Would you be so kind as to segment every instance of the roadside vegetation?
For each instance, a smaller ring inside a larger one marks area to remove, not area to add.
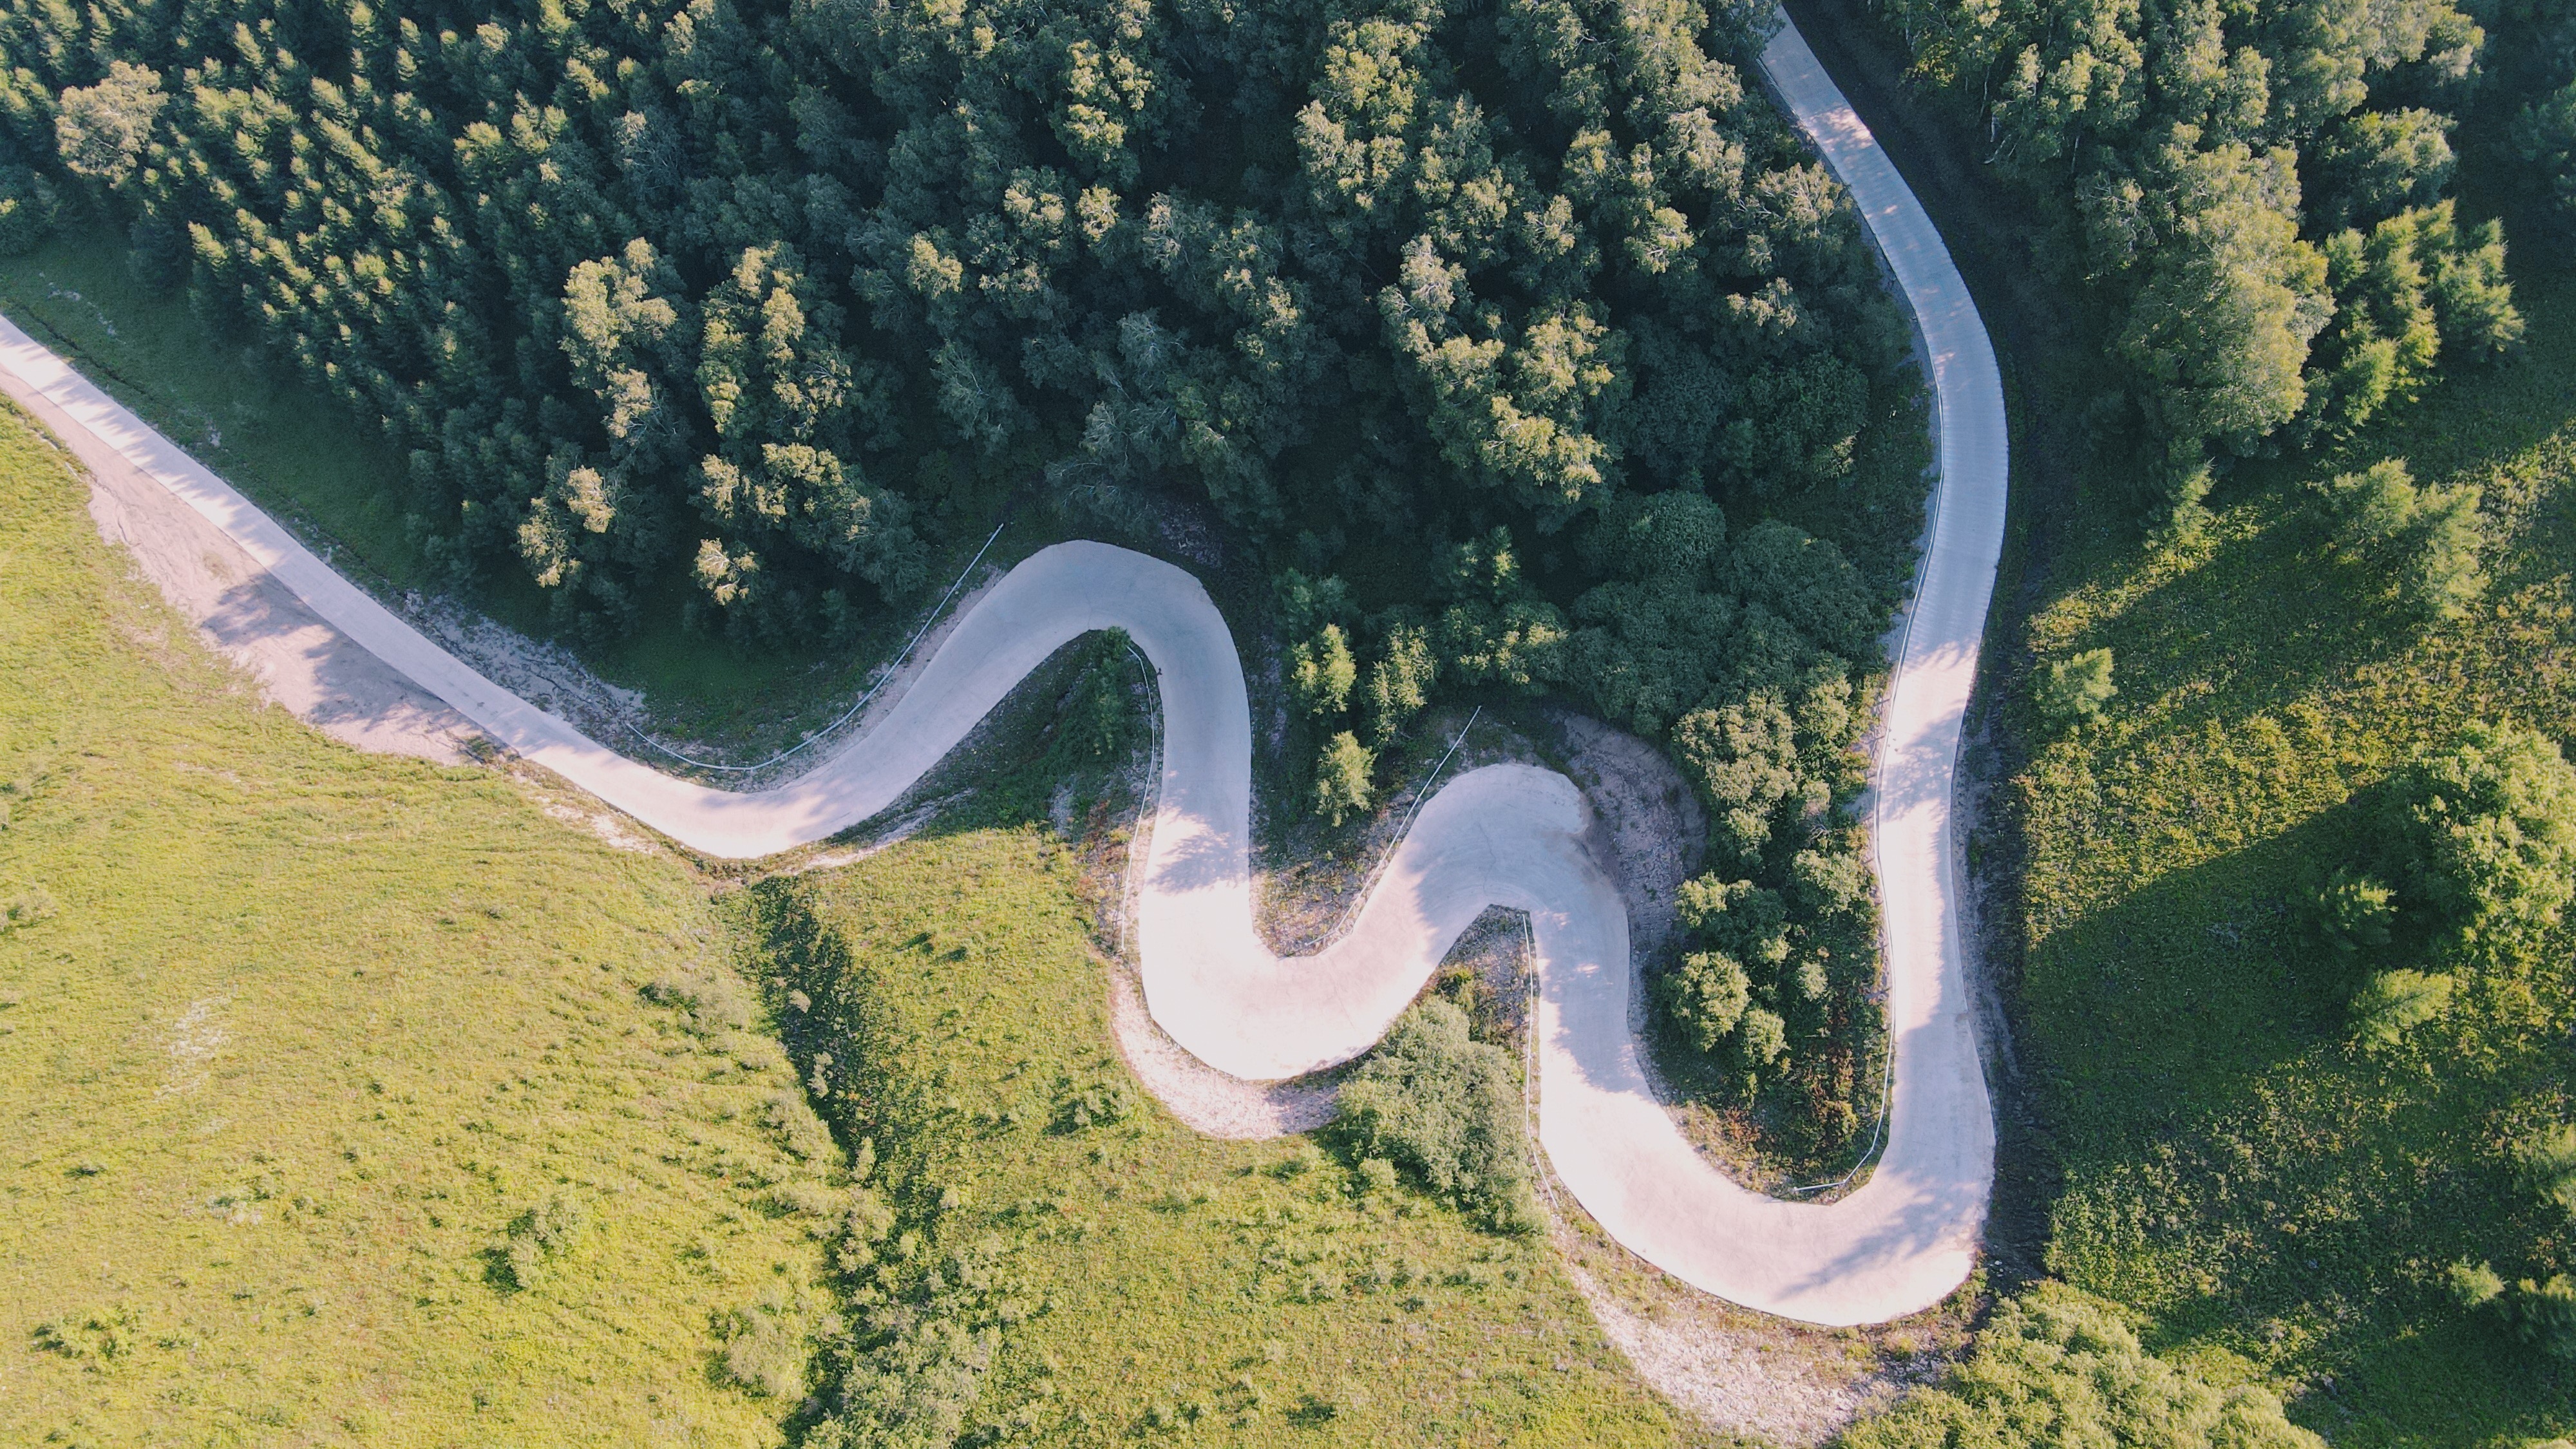
[[[461,606],[533,639],[564,643],[540,590],[515,571],[488,569],[462,590],[423,548],[424,538],[406,524],[404,501],[383,484],[405,474],[405,458],[372,429],[254,341],[205,325],[184,296],[137,278],[113,223],[75,213],[64,216],[29,251],[0,254],[0,307],[32,337],[74,361],[90,379],[181,445],[330,558],[335,567],[397,606]],[[715,759],[761,759],[839,715],[917,622],[918,609],[885,610],[830,648],[814,642],[746,652],[683,628],[674,607],[645,610],[634,630],[618,637],[581,643],[575,652],[606,684],[636,692],[636,722],[662,736],[693,742],[692,754]],[[1005,565],[1056,539],[1034,519],[1022,519],[996,540],[987,561]],[[934,561],[944,586],[986,537],[981,534]]]
[[[1139,720],[1133,661],[1114,634],[1072,649],[998,725],[1029,741],[938,830],[844,869],[731,888],[666,855],[612,848],[540,780],[355,755],[254,701],[97,539],[63,460],[14,416],[0,430],[0,1111],[13,1124],[0,1301],[0,1438],[88,1445],[213,1435],[383,1444],[701,1444],[1106,1443],[1191,1435],[1249,1444],[1494,1441],[1668,1444],[1688,1436],[1595,1330],[1543,1240],[1496,1210],[1528,1191],[1515,1061],[1441,1019],[1332,1142],[1218,1143],[1181,1128],[1143,1097],[1114,1051],[1090,894],[1104,876],[1048,820],[1057,801],[1108,855]]]
[[[2175,456],[2101,423],[2148,415],[2157,380],[2104,367],[2146,272],[2079,267],[2084,230],[2105,214],[2067,187],[2135,165],[2199,61],[2215,54],[2282,82],[2283,56],[2321,56],[2434,10],[2325,4],[2224,11],[2220,50],[2174,45],[2199,19],[2189,8],[1874,6],[1886,29],[1837,4],[1841,69],[1955,238],[2008,353],[2017,493],[1984,744],[2001,788],[1969,851],[2003,908],[1989,944],[2011,1018],[1992,1262],[2008,1336],[1959,1367],[1945,1394],[1853,1436],[1869,1444],[2060,1443],[2073,1433],[2045,1407],[2100,1394],[2108,1379],[2021,1331],[2072,1300],[2189,1380],[2278,1394],[2290,1419],[2338,1443],[2519,1447],[2563,1435],[2575,1420],[2557,1337],[2569,1220],[2557,1191],[2570,1026],[2563,799],[2569,718],[2571,426],[2576,330],[2551,174],[2534,144],[2537,108],[2576,73],[2562,6],[2464,6],[2486,33],[2474,82],[2443,105],[2421,99],[2422,61],[2344,60],[2368,94],[2326,130],[2385,126],[2371,111],[2428,106],[2455,152],[2446,201],[2463,236],[2501,218],[2520,337],[2490,361],[2441,343],[2437,366],[2353,426],[2332,426],[2329,327],[2306,355],[2300,410],[2256,447],[2210,444],[2209,493],[2176,489]],[[2058,115],[2071,145],[2043,167],[1996,154],[2004,89],[1940,58],[1972,29],[2039,47],[2045,87],[2077,85],[2105,55],[2104,86],[2144,108]],[[2265,122],[2298,147],[2297,235],[2331,251],[2337,180],[2274,103]],[[1996,224],[2018,192],[2058,219],[2033,234]],[[2179,266],[2190,248],[2143,231],[2136,262]],[[2107,1442],[2164,1442],[2130,1417]],[[2337,291],[2333,324],[2371,308]]]
[[[1103,1444],[1191,1439],[1238,1444],[1440,1442],[1668,1444],[1697,1433],[1646,1390],[1599,1331],[1538,1232],[1518,1064],[1501,1021],[1454,1005],[1473,990],[1449,981],[1351,1072],[1338,1120],[1321,1133],[1265,1143],[1219,1142],[1178,1124],[1136,1085],[1110,1034],[1111,906],[1121,890],[1147,699],[1125,642],[1111,634],[1070,647],[1015,694],[924,790],[968,789],[926,834],[841,869],[766,879],[724,897],[747,972],[773,1003],[784,1042],[824,1119],[855,1154],[856,1201],[832,1251],[847,1323],[822,1343],[806,1446],[977,1443]]]
[[[803,1345],[835,1312],[806,1203],[836,1171],[830,1138],[796,1134],[797,1084],[691,873],[665,856],[618,851],[495,773],[357,756],[253,699],[98,538],[67,462],[13,412],[0,416],[0,1107],[7,1167],[0,1175],[0,1440],[76,1444],[222,1440],[423,1444],[772,1444],[805,1391]]]
[[[1238,1444],[1485,1442],[1669,1444],[1681,1429],[1601,1337],[1542,1237],[1478,1205],[1528,1190],[1515,1063],[1495,1047],[1508,1109],[1504,1192],[1480,1192],[1456,1170],[1479,1156],[1450,1149],[1477,1109],[1424,1083],[1423,1058],[1474,1046],[1460,1039],[1426,1043],[1383,1098],[1403,1120],[1366,1108],[1323,1149],[1307,1137],[1254,1145],[1213,1141],[1177,1124],[1141,1094],[1109,1039],[1105,971],[1081,898],[1079,857],[1043,824],[994,824],[917,839],[841,871],[756,886],[739,898],[764,947],[755,964],[785,1001],[786,1040],[835,1127],[871,1161],[869,1216],[838,1254],[852,1304],[847,1337],[826,1346],[837,1384],[808,1444],[999,1442],[1102,1444],[1184,1437]]]

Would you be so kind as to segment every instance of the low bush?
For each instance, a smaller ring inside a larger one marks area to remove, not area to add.
[[[757,1309],[737,1314],[722,1357],[726,1378],[757,1396],[792,1402],[805,1392],[809,1353],[798,1327],[778,1315]]]
[[[1090,771],[1115,764],[1127,756],[1139,715],[1131,700],[1136,669],[1131,642],[1124,630],[1110,628],[1084,644],[1073,688],[1065,699],[1052,744],[1053,763],[1064,772]]]
[[[1839,1442],[1841,1449],[2042,1449],[2073,1445],[2105,1449],[2323,1449],[2325,1440],[2285,1419],[2279,1399],[2259,1387],[2220,1388],[2147,1351],[2109,1304],[2059,1284],[2044,1283],[1998,1308],[1973,1354],[1940,1387],[1914,1394],[1888,1415],[1852,1429]]]
[[[2399,777],[2391,798],[2388,838],[2402,842],[2414,893],[2433,914],[2437,950],[2469,960],[2490,961],[2530,947],[2559,920],[2576,887],[2576,775],[2553,740],[2526,727],[2473,725],[2453,744]]]
[[[2390,945],[2395,914],[2395,892],[2378,880],[2345,867],[2336,868],[2311,904],[2317,933],[2331,949],[2347,958]]]
[[[1451,1003],[1432,998],[1406,1012],[1343,1089],[1335,1128],[1359,1159],[1386,1158],[1435,1195],[1453,1201],[1499,1232],[1526,1232],[1539,1225],[1524,1139],[1523,1102],[1510,1055],[1499,1047],[1472,1040],[1466,1015]]]
[[[57,914],[57,907],[51,895],[41,887],[33,887],[12,893],[0,905],[0,935],[48,920]]]
[[[2322,486],[2332,518],[2335,554],[2349,564],[2372,571],[2382,582],[2374,586],[2379,597],[2395,602],[2403,611],[2428,621],[2457,619],[2488,590],[2489,580],[2480,563],[2487,536],[2480,514],[2481,491],[2472,485],[2418,486],[2403,459],[2389,458],[2359,472],[2342,474]]]
[[[1137,1105],[1135,1091],[1125,1079],[1114,1078],[1079,1086],[1069,1081],[1060,1084],[1054,1119],[1056,1131],[1074,1133],[1124,1120],[1135,1113]]]
[[[588,1227],[588,1212],[580,1200],[557,1192],[526,1211],[509,1225],[497,1267],[506,1287],[523,1292],[534,1288],[545,1280],[552,1265],[576,1245]]]
[[[1313,795],[1315,812],[1337,829],[1348,815],[1366,810],[1371,798],[1370,778],[1376,757],[1352,732],[1344,731],[1333,736],[1323,747],[1316,762]]]
[[[2456,981],[2449,975],[2398,968],[2373,975],[2356,996],[2350,1008],[2355,1040],[2366,1049],[2383,1050],[2397,1048],[2413,1029],[2441,1015],[2452,999]]]
[[[2053,727],[2071,728],[2099,719],[2105,704],[2118,693],[2113,678],[2114,662],[2111,650],[2098,647],[2048,665],[2038,685],[2037,702],[2043,716]]]

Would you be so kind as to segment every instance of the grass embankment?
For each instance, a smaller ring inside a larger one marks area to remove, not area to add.
[[[2202,542],[2146,548],[2110,529],[2070,542],[2052,569],[2061,591],[2028,621],[2028,645],[2042,662],[2105,646],[2116,656],[2119,694],[2101,726],[2038,746],[2017,786],[2028,868],[2018,1047],[2058,1189],[2048,1215],[2046,1269],[2139,1313],[2149,1344],[2197,1362],[2221,1381],[2259,1375],[2293,1395],[2293,1416],[2347,1445],[2513,1445],[2576,1423],[2576,1391],[2565,1368],[2450,1299],[2442,1275],[2457,1260],[2514,1262],[2566,1220],[2518,1179],[2509,1144],[2568,1111],[2575,1003],[2563,927],[2539,971],[2480,985],[2401,1053],[2373,1056],[2353,1048],[2346,1005],[2369,971],[2420,962],[2340,958],[2300,923],[2298,908],[2329,870],[2364,853],[2359,795],[2477,721],[2519,722],[2568,744],[2576,694],[2576,285],[2533,244],[2520,254],[2518,299],[2530,321],[2529,354],[2502,369],[2461,369],[2404,422],[2321,457],[2247,469]],[[2408,459],[2419,481],[2482,487],[2494,588],[2467,620],[2422,629],[2365,599],[2382,582],[2329,562],[2314,483],[2394,456]]]
[[[1486,1234],[1409,1188],[1369,1179],[1306,1141],[1228,1144],[1194,1134],[1139,1098],[1110,1040],[1103,976],[1076,893],[1077,858],[1041,826],[994,826],[914,841],[838,873],[755,888],[747,908],[771,930],[777,983],[807,1003],[786,1034],[805,1071],[827,1053],[828,1117],[873,1140],[889,1197],[937,1253],[985,1242],[1026,1319],[1008,1328],[975,1415],[984,1422],[1020,1422],[1040,1443],[1105,1443],[1181,1430],[1224,1443],[1670,1443],[1677,1428],[1601,1337],[1541,1238]]]
[[[66,462],[12,412],[0,418],[0,897],[52,913],[0,934],[0,1442],[35,1444],[754,1445],[776,1441],[797,1397],[754,1397],[722,1366],[727,1338],[782,1311],[791,1334],[825,1309],[819,1248],[772,1195],[817,1173],[776,1146],[763,1117],[794,1082],[776,1044],[724,1003],[721,929],[699,884],[675,861],[615,851],[497,775],[354,755],[252,699],[97,538]],[[660,979],[689,985],[697,1011],[656,1005],[639,990]]]
[[[335,565],[379,590],[453,593],[457,582],[424,552],[406,520],[408,461],[340,402],[308,386],[255,343],[218,335],[192,312],[182,292],[156,290],[133,277],[123,237],[103,223],[68,222],[32,253],[0,259],[0,310],[211,468],[332,555]],[[897,650],[918,623],[915,608],[872,620],[853,646],[822,652],[771,649],[752,654],[681,626],[687,591],[672,587],[650,603],[635,634],[596,645],[564,640],[602,679],[644,693],[654,728],[762,754],[839,714],[877,664]],[[485,566],[458,601],[532,638],[553,638],[546,600],[521,569]],[[987,559],[1006,565],[1054,540],[1042,518],[1006,530]],[[989,518],[932,567],[940,581],[918,607],[935,600],[992,527]],[[968,511],[993,513],[999,500],[984,499]]]

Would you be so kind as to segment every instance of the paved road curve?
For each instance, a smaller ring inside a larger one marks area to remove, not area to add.
[[[1098,543],[1063,543],[1026,560],[971,608],[882,721],[797,780],[756,794],[711,790],[628,760],[482,677],[332,571],[238,493],[5,321],[0,321],[0,366],[209,519],[336,627],[516,751],[674,839],[713,856],[759,857],[814,841],[875,816],[944,755],[1024,676],[1063,644],[1093,629],[1124,627],[1157,669],[1165,719],[1164,765],[1137,897],[1138,947],[1148,1006],[1163,1030],[1209,1065],[1251,1080],[1299,1075],[1364,1052],[1419,991],[1451,942],[1488,903],[1530,912],[1542,990],[1537,1017],[1540,1139],[1560,1180],[1616,1240],[1688,1283],[1747,1306],[1823,1324],[1877,1322],[1934,1305],[1970,1272],[1993,1165],[1991,1114],[1971,1028],[1948,834],[1954,760],[2001,537],[2005,460],[2001,398],[1991,345],[1929,219],[1786,22],[1763,58],[1771,81],[1847,185],[1914,308],[1935,374],[1942,471],[1923,568],[1894,677],[1878,771],[1874,849],[1884,905],[1894,1096],[1886,1153],[1864,1187],[1830,1206],[1772,1200],[1742,1189],[1699,1157],[1650,1094],[1629,1028],[1629,940],[1620,895],[1583,844],[1587,808],[1569,780],[1536,767],[1498,766],[1463,774],[1428,802],[1348,934],[1314,957],[1275,958],[1254,929],[1249,853],[1251,731],[1241,666],[1230,632],[1198,581],[1173,565]]]

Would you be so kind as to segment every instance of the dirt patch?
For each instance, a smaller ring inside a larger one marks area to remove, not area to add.
[[[1820,1445],[1860,1418],[1882,1410],[1919,1377],[1909,1361],[1900,1368],[1862,1339],[1839,1339],[1762,1322],[1704,1295],[1683,1292],[1641,1303],[1607,1285],[1584,1265],[1560,1229],[1555,1236],[1569,1277],[1607,1336],[1652,1388],[1706,1427],[1790,1446]]]
[[[1571,710],[1550,707],[1542,716],[1555,733],[1556,762],[1583,790],[1596,815],[1601,858],[1614,875],[1628,909],[1633,973],[1660,962],[1673,945],[1678,927],[1678,889],[1700,869],[1708,834],[1705,811],[1688,781],[1659,745]],[[1632,1029],[1642,1029],[1642,981],[1632,992]]]
[[[1819,1328],[1747,1310],[1676,1281],[1611,1240],[1559,1184],[1535,1144],[1534,1097],[1531,1142],[1541,1199],[1559,1261],[1604,1332],[1654,1391],[1706,1428],[1799,1449],[1823,1444],[1859,1419],[1884,1411],[1910,1388],[1936,1382],[1969,1345],[1974,1293],[1967,1290],[1937,1308],[1895,1323],[1861,1328]]]

